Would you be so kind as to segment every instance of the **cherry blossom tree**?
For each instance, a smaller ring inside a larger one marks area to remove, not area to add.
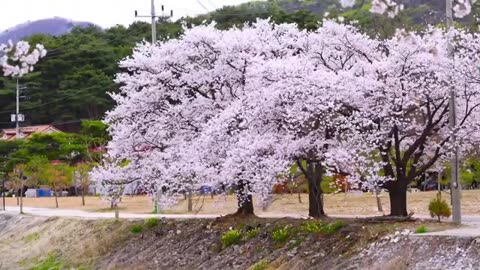
[[[384,43],[382,47],[385,56],[374,61],[375,71],[380,86],[370,89],[365,94],[370,108],[362,112],[364,117],[371,120],[371,128],[362,134],[367,137],[365,145],[375,145],[375,150],[369,153],[382,167],[381,173],[385,179],[383,187],[389,190],[391,215],[396,216],[407,216],[406,192],[408,185],[430,170],[440,169],[443,159],[448,158],[452,148],[451,133],[449,126],[449,92],[454,89],[458,103],[459,120],[456,132],[458,137],[455,146],[460,147],[464,153],[478,142],[478,122],[480,102],[478,84],[473,80],[466,79],[479,72],[473,72],[471,68],[463,73],[457,72],[462,67],[468,66],[479,59],[465,61],[460,55],[455,62],[448,57],[446,35],[439,29],[431,29],[423,35],[399,31],[396,36]]]
[[[29,43],[24,41],[20,41],[15,44],[14,45],[10,40],[8,44],[0,44],[0,68],[3,72],[3,76],[21,77],[26,74],[33,71],[35,64],[42,58],[46,56],[47,52],[42,44],[38,44],[32,49]]]
[[[437,169],[452,147],[448,125],[448,92],[454,88],[461,108],[460,123],[456,131],[460,139],[457,146],[466,151],[477,142],[477,74],[475,69],[478,62],[477,37],[457,31],[455,49],[460,52],[454,62],[447,56],[447,34],[432,28],[426,33],[417,34],[400,31],[390,40],[371,39],[352,26],[327,21],[315,32],[305,32],[290,24],[275,25],[264,19],[253,24],[224,31],[217,30],[213,24],[186,28],[181,38],[156,44],[139,44],[132,56],[122,61],[121,67],[126,71],[118,75],[117,82],[121,84],[120,93],[111,95],[118,104],[106,117],[112,139],[108,146],[109,156],[118,162],[129,161],[121,170],[121,179],[140,181],[152,197],[163,191],[166,205],[180,194],[188,193],[205,185],[213,187],[224,186],[237,188],[238,214],[253,214],[253,196],[264,202],[270,197],[273,185],[295,164],[306,176],[309,186],[309,216],[324,217],[321,182],[326,174],[343,174],[363,188],[384,187],[390,191],[392,215],[407,216],[406,199],[407,186],[428,170]],[[114,167],[106,166],[106,174],[120,176]]]
[[[118,81],[123,84],[122,93],[113,96],[119,105],[107,116],[107,121],[111,123],[112,141],[109,148],[114,156],[129,160],[135,160],[144,166],[149,157],[154,157],[156,170],[156,186],[170,186],[175,183],[175,189],[169,188],[178,192],[194,188],[205,183],[212,185],[227,184],[239,186],[240,206],[251,204],[249,183],[242,174],[230,174],[228,179],[221,180],[216,174],[204,175],[208,171],[214,171],[215,164],[205,162],[207,156],[193,146],[202,146],[201,135],[205,127],[209,127],[215,115],[227,108],[231,102],[243,96],[249,79],[246,74],[250,67],[263,59],[271,57],[282,57],[298,52],[298,46],[294,45],[301,32],[293,25],[274,26],[266,21],[260,21],[252,26],[245,26],[242,30],[234,29],[227,31],[215,30],[214,25],[200,26],[190,29],[185,29],[185,33],[180,40],[166,42],[158,47],[152,47],[148,44],[141,45],[131,58],[124,61],[122,65],[131,72],[118,75]],[[245,206],[249,211],[238,210],[243,213],[251,213],[253,207]],[[137,108],[132,110],[132,103]]]
[[[115,209],[115,218],[119,218],[119,210],[118,206],[121,201],[122,196],[126,185],[130,183],[126,173],[126,167],[119,163],[114,162],[110,160],[109,161],[105,161],[103,165],[96,167],[89,173],[89,177],[94,180],[97,184],[98,188],[100,194],[102,194],[102,198],[110,204],[111,208]]]

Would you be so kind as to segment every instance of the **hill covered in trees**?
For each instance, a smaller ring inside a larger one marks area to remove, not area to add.
[[[113,81],[115,74],[119,72],[118,61],[130,54],[135,44],[144,40],[150,40],[150,24],[142,22],[135,22],[128,27],[116,26],[104,30],[95,26],[77,26],[67,33],[59,35],[34,34],[26,39],[33,43],[43,43],[50,53],[36,67],[36,71],[21,79],[22,90],[21,95],[21,112],[26,115],[26,124],[43,124],[60,123],[85,119],[101,119],[106,111],[113,107],[113,103],[107,93],[116,91],[118,87]],[[338,0],[271,0],[246,3],[238,6],[227,6],[210,13],[191,18],[186,18],[173,22],[159,22],[157,27],[160,40],[175,37],[181,33],[183,21],[188,25],[214,21],[221,30],[254,21],[258,18],[268,18],[279,23],[285,22],[296,23],[302,28],[314,30],[325,17],[333,19],[341,17],[347,22],[354,21],[369,34],[389,37],[397,28],[420,29],[429,24],[442,24],[444,16],[444,1],[424,0],[401,0],[406,9],[394,19],[390,19],[370,13],[369,0],[358,0],[354,7],[349,9],[342,8]],[[15,109],[15,80],[0,77],[0,127],[11,127],[10,115]],[[462,19],[461,23],[476,30],[476,23],[473,19],[479,12],[478,6],[474,6],[473,15]]]
[[[0,43],[5,43],[9,41],[15,42],[29,36],[40,33],[55,36],[65,34],[71,31],[75,27],[88,27],[94,24],[87,22],[78,22],[57,17],[54,18],[45,19],[24,23],[16,26],[12,28],[6,30],[0,33]]]

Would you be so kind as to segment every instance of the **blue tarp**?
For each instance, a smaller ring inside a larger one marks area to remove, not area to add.
[[[38,197],[51,197],[52,195],[51,190],[49,189],[38,189]]]

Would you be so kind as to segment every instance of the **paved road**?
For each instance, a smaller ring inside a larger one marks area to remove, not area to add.
[[[90,212],[81,210],[65,209],[40,208],[24,207],[24,213],[29,215],[55,217],[69,217],[74,218],[97,219],[113,218],[115,213],[109,212]],[[462,237],[480,237],[480,216],[463,216],[463,226],[458,228],[437,232],[422,234],[426,236],[431,235],[457,236]],[[178,219],[213,219],[222,216],[217,214],[144,214],[124,213],[120,212],[120,218],[127,219],[143,219],[155,217],[155,218]],[[257,216],[267,218],[283,218],[288,217],[292,218],[305,219],[309,217],[308,216],[297,214],[271,213],[266,212],[262,213],[257,213]],[[18,214],[20,208],[16,207],[7,207],[6,213],[13,214]],[[369,217],[362,215],[357,216],[351,215],[338,215],[333,217],[348,218],[364,218]],[[416,216],[414,217],[428,219],[428,216]]]
[[[70,209],[39,208],[29,207],[24,207],[23,212],[28,215],[55,217],[69,217],[91,219],[114,218],[114,212],[92,212],[80,210]],[[124,213],[120,212],[120,218],[127,219],[143,219],[155,217],[155,218],[178,219],[213,219],[223,216],[218,214],[146,214]],[[256,216],[267,218],[283,218],[287,217],[300,219],[303,218],[308,218],[308,216],[296,214],[261,213]],[[19,210],[19,207],[6,206],[6,212],[10,214],[18,214]]]

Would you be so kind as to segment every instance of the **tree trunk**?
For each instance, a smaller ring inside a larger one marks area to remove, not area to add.
[[[383,213],[383,209],[380,196],[379,197],[380,191],[380,189],[377,185],[377,187],[375,187],[375,193],[377,205],[378,212],[379,212]]]
[[[56,189],[54,192],[55,196],[55,200],[56,208],[59,208],[58,201],[58,192]]]
[[[192,212],[193,210],[192,194],[191,188],[190,191],[189,189],[187,195],[188,199],[187,197],[188,201],[188,212]]]
[[[115,206],[115,219],[119,219],[119,208],[117,203],[116,202],[114,208]]]
[[[85,206],[85,187],[82,187],[82,206]]]
[[[271,194],[270,193],[263,203],[262,207],[262,211],[266,212],[272,203],[273,201],[273,195]]]
[[[321,188],[322,174],[322,168],[321,164],[312,162],[307,164],[307,176],[309,192],[309,216],[315,218],[321,218],[325,217],[324,209],[323,204],[323,192]]]
[[[24,187],[22,183],[22,188],[20,194],[20,214],[23,214],[23,193],[22,195]]]
[[[252,195],[248,194],[248,183],[245,182],[247,181],[240,180],[238,186],[237,200],[238,206],[237,215],[254,215],[254,211],[253,200]]]
[[[18,191],[19,191],[17,188],[15,196],[16,196],[17,207],[18,205],[19,207],[19,195],[18,197],[19,193]]]
[[[389,189],[390,205],[391,210],[390,213],[391,216],[401,216],[403,217],[408,216],[407,209],[407,191],[406,186],[401,184],[402,183],[395,183],[392,188]]]

